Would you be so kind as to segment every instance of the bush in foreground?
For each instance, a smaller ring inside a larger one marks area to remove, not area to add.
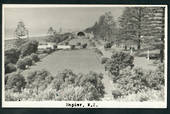
[[[22,75],[18,72],[13,72],[15,73],[11,73],[8,77],[6,81],[5,89],[6,87],[6,89],[10,89],[14,91],[12,92],[21,92],[22,89],[25,88],[26,82],[25,83],[25,78],[22,76],[24,75]]]
[[[26,79],[27,85],[26,87],[32,89],[33,91],[34,89],[37,95],[41,92],[39,91],[43,91],[46,87],[47,88],[48,85],[52,82],[53,78],[49,72],[45,70],[37,70],[39,71],[30,72],[27,77]]]
[[[148,101],[152,102],[155,101],[159,102],[160,101],[164,101],[165,100],[164,95],[164,89],[163,88],[160,90],[148,89],[147,91],[143,91],[139,92],[136,94],[130,94],[126,96],[119,97],[119,98],[115,100],[123,102],[129,102],[130,101],[131,102],[135,101],[136,102],[143,102]]]
[[[121,52],[114,52],[112,56],[111,55],[111,59],[107,60],[106,65],[105,63],[105,68],[108,72],[109,70],[109,75],[112,77],[113,81],[116,81],[119,76],[120,71],[129,66],[132,68],[134,59],[134,57],[127,53]]]
[[[22,89],[22,92],[18,93],[9,92],[11,88],[8,88],[7,93],[5,96],[7,101],[15,101],[20,100],[25,101],[23,100],[32,101],[36,101],[51,100],[56,101],[54,100],[65,101],[80,101],[87,100],[91,101],[96,100],[100,100],[104,95],[104,87],[102,81],[103,76],[104,75],[93,72],[89,72],[88,74],[76,74],[74,73],[70,70],[65,70],[59,73],[53,78],[48,71],[44,70],[42,70],[38,71],[30,72],[26,77],[26,82],[27,82],[24,89]],[[9,84],[9,79],[7,79],[7,84]],[[10,78],[9,75],[8,78]]]
[[[132,71],[130,68],[126,68],[128,69],[125,69],[120,72],[119,79],[118,78],[116,82],[117,84],[117,89],[118,87],[123,94],[124,95],[133,94],[137,94],[139,92],[143,91],[147,91],[149,89],[157,90],[161,90],[161,89],[164,85],[164,78],[163,74],[157,73],[160,71],[147,71],[140,68],[134,68]]]
[[[103,97],[104,93],[104,88],[103,84],[101,80],[102,80],[103,76],[102,74],[98,74],[94,72],[91,72],[85,75],[86,74],[75,74],[70,70],[64,70],[64,71],[58,74],[54,79],[52,83],[52,87],[57,91],[59,100],[74,100],[78,101],[83,100],[98,100]]]

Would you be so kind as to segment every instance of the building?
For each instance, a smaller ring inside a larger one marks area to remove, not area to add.
[[[46,43],[39,43],[38,47],[38,51],[39,50],[52,49],[53,51],[56,47],[56,43],[48,42]]]
[[[71,49],[71,46],[69,45],[57,45],[57,49],[61,49],[66,50],[67,49]]]

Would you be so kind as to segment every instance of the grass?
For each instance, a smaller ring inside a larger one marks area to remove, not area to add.
[[[62,51],[64,50],[56,51],[42,59],[41,60],[40,62],[36,63],[36,65],[32,66],[28,69],[23,72],[24,73],[26,73],[30,71],[35,70],[45,69],[52,73],[52,75],[56,75],[59,72],[65,69],[70,69],[74,71],[72,72],[79,73],[88,73],[90,71],[94,71],[99,73],[103,71],[104,69],[102,65],[101,65],[99,60],[97,54],[96,54],[91,50],[86,49],[86,50],[68,50]]]

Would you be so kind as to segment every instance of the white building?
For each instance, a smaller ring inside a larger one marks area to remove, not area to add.
[[[57,45],[57,49],[65,49],[63,50],[67,49],[71,49],[71,46],[69,45]]]
[[[56,43],[53,43],[49,42],[47,43],[40,43],[38,46],[39,51],[40,50],[49,49],[55,49]]]

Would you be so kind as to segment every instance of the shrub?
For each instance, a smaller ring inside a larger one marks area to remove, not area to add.
[[[121,71],[119,76],[116,82],[117,82],[118,86],[118,89],[119,87],[123,95],[126,95],[135,93],[135,94],[141,91],[146,90],[147,90],[147,85],[148,85],[145,75],[143,71],[143,69],[137,68],[136,68],[132,70],[129,69],[131,68],[126,68],[128,69],[125,69]]]
[[[5,73],[10,73],[16,71],[16,68],[14,64],[10,63],[6,65],[5,66]]]
[[[87,43],[83,44],[82,43],[82,48],[86,48],[87,47]]]
[[[75,45],[69,45],[71,46],[71,50],[75,49]]]
[[[109,58],[105,57],[102,57],[101,62],[101,64],[105,64]]]
[[[70,85],[68,87],[64,88],[58,92],[59,96],[58,100],[71,101],[80,101],[85,100],[85,89],[83,87]]]
[[[90,72],[86,75],[84,74],[80,74],[76,76],[73,77],[75,77],[73,82],[75,83],[69,83],[62,85],[62,86],[61,90],[60,88],[58,92],[59,98],[59,100],[73,100],[77,101],[84,100],[91,100],[89,101],[96,100],[100,100],[104,95],[104,88],[103,84],[101,80],[102,80],[103,76],[102,74],[98,74],[94,72]]]
[[[29,56],[25,56],[27,57],[23,58],[23,60],[25,63],[25,65],[31,66],[32,64],[32,58]]]
[[[26,79],[27,83],[27,86],[25,87],[32,89],[30,90],[35,90],[36,94],[38,95],[40,91],[45,90],[43,89],[47,88],[48,85],[52,82],[53,78],[49,72],[45,70],[36,70],[38,71],[29,72],[29,74],[28,74]]]
[[[79,46],[81,45],[81,42],[77,42],[76,45]]]
[[[52,82],[52,88],[59,92],[58,93],[59,100],[77,100],[75,101],[84,100],[99,100],[102,96],[103,98],[104,92],[104,88],[103,84],[101,80],[102,80],[103,76],[102,74],[98,74],[94,72],[89,72],[89,73],[85,75],[86,74],[75,74],[70,70],[66,69],[57,75]]]
[[[116,81],[117,77],[118,78],[120,70],[121,70],[129,66],[133,67],[131,66],[133,66],[134,57],[127,53],[119,52],[114,52],[112,56],[111,55],[111,59],[108,60],[105,65],[105,69],[108,70],[113,79],[113,81]]]
[[[122,93],[120,91],[116,90],[112,90],[112,94],[115,99],[117,99],[117,98],[122,96]]]
[[[46,49],[42,52],[50,54],[51,52],[52,54],[53,50],[49,48],[50,49]]]
[[[21,59],[19,60],[18,61],[16,65],[17,65],[17,68],[24,70],[26,66],[25,61],[23,59]]]
[[[38,41],[32,40],[30,41],[29,41],[26,43],[22,45],[21,45],[20,49],[21,53],[21,57],[27,56],[31,54],[36,52],[38,48]]]
[[[157,71],[147,71],[140,68],[135,68],[132,70],[129,68],[122,70],[120,73],[119,77],[116,82],[117,82],[118,86],[125,96],[126,95],[131,94],[135,94],[142,91],[147,91],[149,89],[160,90],[161,88],[164,84],[164,77],[160,75],[159,74]]]
[[[46,90],[40,91],[40,93],[33,98],[37,101],[48,101],[46,100],[50,101],[49,100],[53,101],[58,100],[58,92],[54,91],[56,90],[49,88],[44,89]]]
[[[150,90],[138,92],[137,94],[130,94],[126,96],[124,96],[120,98],[119,98],[116,100],[128,102],[129,101],[134,101],[138,102],[151,101],[151,102],[155,101],[159,102],[157,101],[164,101],[164,90],[163,89],[159,90],[158,90],[148,89]]]
[[[161,86],[163,86],[165,81],[164,74],[164,72],[162,71],[163,70],[158,67],[156,70],[157,71],[150,71],[146,72],[146,79],[148,83],[148,87],[151,88],[152,88],[156,90],[160,90],[161,88]]]
[[[34,62],[38,62],[40,59],[38,56],[38,54],[33,53],[32,52],[31,57]]]
[[[16,63],[18,60],[20,55],[20,51],[17,49],[9,49],[11,50],[6,50],[5,53],[5,64],[11,63],[16,64]]]
[[[112,46],[112,44],[108,42],[106,44],[105,42],[104,48],[111,48]]]
[[[98,100],[104,96],[104,86],[102,82],[103,74],[99,74],[94,72],[89,72],[89,73],[85,75],[83,74],[79,74],[79,75],[76,79],[75,84],[76,82],[76,85],[84,87],[86,92],[86,99],[89,100]]]
[[[6,89],[11,89],[15,92],[21,92],[21,89],[25,88],[26,82],[25,83],[25,78],[22,76],[24,75],[22,75],[18,72],[13,72],[15,73],[11,73],[9,77],[8,75],[8,78],[5,87],[6,85]]]
[[[62,88],[62,84],[63,86],[65,82],[66,85],[72,84],[76,83],[75,82],[76,77],[78,76],[71,71],[73,70],[67,69],[63,70],[62,72],[58,73],[56,77],[54,79],[52,83],[54,89],[55,87],[57,91],[58,90]]]
[[[69,45],[69,42],[67,41],[66,40],[65,45]]]

